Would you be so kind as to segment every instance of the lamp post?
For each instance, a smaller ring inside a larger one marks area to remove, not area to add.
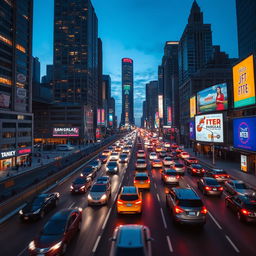
[[[207,128],[203,127],[203,129],[205,129],[209,131],[210,133],[211,131],[211,135],[212,147],[212,164],[215,165],[215,154],[214,139],[214,135],[213,131],[212,131]]]

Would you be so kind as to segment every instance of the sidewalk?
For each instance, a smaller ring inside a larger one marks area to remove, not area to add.
[[[56,158],[62,158],[71,155],[79,150],[83,150],[93,144],[89,144],[89,145],[76,146],[72,151],[58,151],[54,150],[50,151],[35,151],[35,153],[41,153],[41,157],[32,156],[32,162],[31,166],[21,167],[17,170],[11,168],[3,171],[0,171],[0,181],[2,181],[9,178],[9,177],[13,177],[22,173],[24,173],[33,169],[44,166],[56,160]]]
[[[223,169],[224,170],[228,172],[231,176],[232,177],[236,179],[242,180],[248,184],[252,187],[256,189],[256,176],[240,171],[240,163],[234,162],[229,161],[225,160],[216,159],[215,164],[215,166],[212,165],[212,158],[210,158],[205,155],[200,154],[195,155],[195,152],[193,152],[192,148],[184,148],[184,151],[188,152],[191,156],[195,156],[198,159],[203,163],[211,168]]]

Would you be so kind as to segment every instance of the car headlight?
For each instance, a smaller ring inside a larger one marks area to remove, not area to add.
[[[74,188],[71,184],[70,189],[74,189]]]
[[[107,166],[106,170],[109,171],[109,168]]]
[[[33,250],[32,251],[36,249],[35,244],[34,240],[33,242],[32,240],[29,244],[29,250]]]
[[[19,212],[20,215],[23,215],[23,211],[21,209]]]
[[[41,209],[39,207],[39,209],[33,212],[33,214],[38,214],[39,213]]]
[[[80,175],[82,178],[84,176],[82,172]]]
[[[105,200],[107,198],[106,194],[103,194],[101,198],[101,200]]]
[[[88,194],[88,199],[91,200],[92,200],[92,198],[90,194]]]
[[[84,189],[86,187],[84,186],[83,186],[79,189]]]
[[[51,247],[50,250],[56,250],[60,248],[62,244],[62,241],[58,243]]]
[[[117,167],[115,167],[114,170],[117,171]]]

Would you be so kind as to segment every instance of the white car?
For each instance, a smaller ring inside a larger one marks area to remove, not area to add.
[[[165,157],[163,161],[163,164],[166,166],[174,165],[175,164],[174,160],[170,157]]]
[[[158,157],[156,153],[155,152],[151,152],[149,155],[149,159],[152,160],[158,159]]]
[[[123,148],[123,153],[130,153],[130,148],[126,146]]]
[[[179,156],[180,156],[181,159],[186,159],[190,157],[190,155],[186,152],[181,152]]]
[[[112,152],[109,159],[111,161],[117,161],[119,158],[119,153],[117,152]]]
[[[164,147],[166,148],[170,148],[171,146],[172,145],[168,142],[165,142]]]

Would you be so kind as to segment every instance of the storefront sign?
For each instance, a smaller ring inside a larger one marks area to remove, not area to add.
[[[209,142],[222,143],[224,142],[223,125],[223,114],[208,114],[206,115],[200,115],[195,117],[195,121],[196,139],[198,141]]]
[[[1,152],[1,158],[7,158],[12,157],[16,155],[16,151],[8,151],[6,152]]]
[[[20,149],[22,150],[18,150],[18,154],[26,154],[31,153],[31,149]]]
[[[251,151],[256,151],[256,117],[252,117],[250,118],[242,118],[234,119],[233,122],[233,130],[234,128],[233,135],[234,147]]]
[[[245,172],[247,172],[247,156],[245,155],[241,155],[241,170]]]
[[[194,96],[190,98],[190,118],[193,118],[196,114],[196,96]]]
[[[195,122],[193,121],[190,122],[190,128],[189,126],[190,130],[189,133],[190,131],[190,139],[194,140],[195,138]]]
[[[233,80],[234,102],[234,107],[236,108],[250,105],[255,104],[255,87],[254,66],[254,58],[253,54],[233,67]]]
[[[79,135],[79,128],[53,128],[53,137],[78,137]]]

